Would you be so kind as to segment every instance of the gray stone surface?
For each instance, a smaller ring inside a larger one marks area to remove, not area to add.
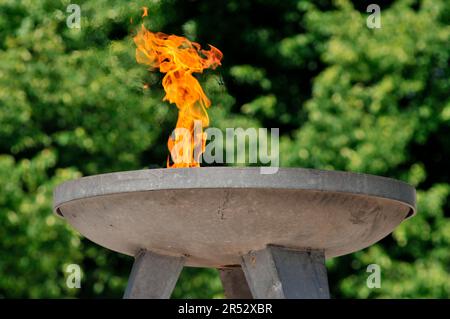
[[[317,190],[324,191],[368,195],[399,201],[411,206],[414,210],[415,204],[415,191],[413,187],[403,182],[389,178],[366,174],[298,168],[280,168],[277,174],[261,175],[258,167],[237,168],[225,167],[210,167],[206,168],[151,169],[111,173],[85,177],[61,184],[54,191],[54,207],[56,208],[62,204],[72,200],[95,196],[129,192],[163,190],[188,189],[260,188]]]
[[[280,247],[270,246],[262,250],[250,253],[242,257],[242,266],[253,296],[256,299],[329,299],[329,292],[325,260],[323,251],[315,250],[309,251],[293,250]]]
[[[169,256],[185,256],[186,265],[219,268],[240,263],[241,257],[251,251],[259,250],[271,244],[293,248],[307,248],[323,250],[327,258],[353,252],[371,245],[386,236],[400,223],[415,212],[415,189],[409,185],[393,179],[362,174],[302,169],[281,169],[275,175],[261,175],[258,168],[219,168],[159,169],[115,173],[88,177],[64,183],[54,191],[54,208],[69,223],[89,239],[110,249],[133,256],[142,249]]]
[[[251,292],[248,285],[243,271],[241,267],[233,267],[229,268],[225,268],[219,269],[221,281],[224,289],[224,294],[227,299],[253,299]]]
[[[147,251],[141,251],[136,257],[129,279],[127,287],[124,295],[124,299],[169,299],[175,286],[180,273],[183,267],[183,257],[169,257],[160,255]]]

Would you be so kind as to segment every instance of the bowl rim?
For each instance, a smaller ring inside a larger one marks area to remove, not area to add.
[[[306,190],[345,193],[388,199],[407,205],[410,209],[405,219],[409,218],[416,214],[416,191],[414,187],[402,181],[391,178],[375,175],[352,172],[299,168],[279,168],[275,174],[261,174],[261,167],[201,167],[199,168],[148,169],[116,172],[89,176],[67,181],[59,185],[54,189],[53,200],[53,212],[63,218],[60,207],[69,202],[92,197],[134,192],[187,189],[234,189],[238,188],[285,189]]]

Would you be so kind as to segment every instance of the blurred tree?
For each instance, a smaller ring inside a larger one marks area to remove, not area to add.
[[[131,258],[110,252],[86,240],[51,213],[52,189],[60,182],[84,175],[165,165],[166,139],[176,120],[176,107],[162,102],[161,75],[150,73],[135,62],[131,35],[141,22],[141,6],[149,6],[149,16],[143,20],[151,30],[184,35],[203,44],[210,43],[224,51],[223,67],[200,77],[214,105],[210,108],[211,125],[218,127],[279,127],[282,135],[281,160],[283,165],[366,172],[399,178],[418,187],[419,214],[403,224],[390,236],[371,248],[329,261],[330,283],[334,297],[450,297],[450,259],[449,184],[450,128],[449,69],[450,3],[443,0],[406,0],[381,2],[382,29],[367,29],[365,7],[358,1],[329,1],[275,0],[159,1],[91,0],[77,1],[81,8],[81,29],[69,29],[66,24],[68,1],[0,0],[0,297],[121,297],[131,266]],[[174,297],[221,297],[223,293],[215,270],[185,269],[174,292]],[[65,284],[65,266],[72,263],[80,264],[84,273],[81,290],[69,290]],[[373,262],[382,268],[381,289],[368,289],[366,267]]]

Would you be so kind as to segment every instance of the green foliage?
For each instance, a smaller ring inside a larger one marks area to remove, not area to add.
[[[213,103],[210,111],[211,125],[218,127],[281,127],[281,165],[356,171],[396,177],[418,187],[418,215],[405,222],[390,236],[378,244],[359,252],[329,261],[330,283],[334,297],[431,297],[450,298],[450,223],[449,219],[450,93],[449,67],[450,3],[443,0],[398,0],[381,6],[382,29],[366,28],[366,4],[355,1],[253,0],[182,1],[178,0],[153,1],[97,0],[76,1],[81,7],[81,30],[66,27],[68,1],[0,0],[0,297],[121,297],[133,260],[90,243],[52,213],[52,190],[60,182],[86,175],[164,165],[167,156],[166,139],[176,120],[176,108],[162,101],[161,76],[149,72],[135,62],[132,35],[142,22],[140,7],[149,6],[149,16],[143,20],[151,30],[184,35],[205,45],[210,43],[224,51],[223,67],[199,77]],[[222,290],[216,270],[185,269],[174,292],[174,297],[222,297]],[[65,266],[72,263],[80,264],[84,274],[81,290],[70,290],[65,285]],[[366,267],[373,262],[382,268],[381,289],[368,289]]]

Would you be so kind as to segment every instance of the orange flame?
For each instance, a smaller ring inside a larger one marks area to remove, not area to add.
[[[147,15],[148,17],[148,9],[149,8],[145,7],[140,8],[143,10],[142,18],[146,17]]]
[[[171,165],[168,157],[167,168],[186,167],[199,167],[199,157],[205,151],[206,136],[202,128],[209,125],[209,118],[206,110],[211,104],[198,81],[192,73],[202,73],[204,69],[210,68],[214,69],[221,64],[220,61],[223,56],[221,51],[209,44],[210,50],[203,50],[199,44],[188,40],[187,38],[173,35],[169,35],[159,32],[154,34],[143,26],[134,39],[136,46],[136,58],[137,62],[148,66],[153,69],[159,68],[160,73],[165,73],[162,83],[166,94],[163,100],[175,104],[178,109],[178,118],[175,131],[168,139],[168,146],[173,164]]]

